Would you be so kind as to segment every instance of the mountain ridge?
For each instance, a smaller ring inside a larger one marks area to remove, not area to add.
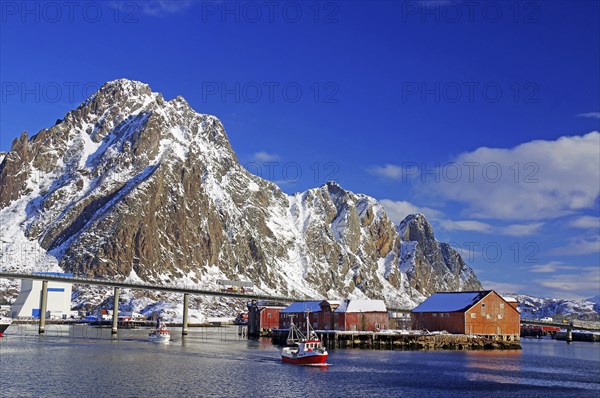
[[[98,91],[49,129],[44,129],[30,138],[25,134],[16,140],[0,164],[0,214],[3,240],[8,241],[1,259],[8,269],[25,271],[51,269],[98,277],[135,278],[157,283],[188,283],[216,288],[218,279],[238,279],[252,282],[263,293],[335,298],[381,298],[392,307],[412,307],[436,290],[482,290],[479,280],[457,252],[447,244],[436,241],[430,224],[422,214],[407,218],[398,226],[394,225],[379,202],[370,196],[347,191],[334,182],[288,196],[275,184],[253,175],[241,166],[220,121],[214,116],[196,113],[181,96],[168,101],[143,83],[120,79],[104,84]],[[11,252],[36,252],[35,262],[31,258],[12,261]]]

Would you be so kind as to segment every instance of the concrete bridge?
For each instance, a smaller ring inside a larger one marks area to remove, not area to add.
[[[96,279],[83,277],[40,274],[5,272],[0,272],[0,278],[11,279],[19,279],[42,280],[42,290],[40,312],[39,334],[45,334],[45,329],[48,287],[48,281],[69,282],[68,283],[98,286],[106,286],[114,288],[114,299],[112,323],[112,329],[111,333],[113,336],[117,335],[118,329],[118,309],[119,293],[121,288],[171,292],[183,294],[183,320],[182,335],[188,335],[188,316],[189,294],[228,297],[242,299],[265,300],[275,301],[285,303],[303,300],[299,298],[279,296],[273,296],[248,292],[217,291],[179,285],[154,285],[149,283],[139,282],[121,282],[114,280]]]
[[[561,328],[566,330],[566,340],[568,344],[573,341],[572,329],[587,331],[591,331],[596,332],[600,331],[600,327],[596,327],[576,324],[576,320],[568,323],[548,322],[532,320],[522,319],[520,321],[520,325],[544,326]]]

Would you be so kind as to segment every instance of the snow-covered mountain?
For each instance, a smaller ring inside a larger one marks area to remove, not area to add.
[[[554,320],[571,319],[575,319],[595,321],[600,321],[600,301],[598,296],[585,300],[545,298],[539,298],[527,295],[517,294],[506,294],[506,296],[514,297],[518,300],[522,318],[527,319],[537,319],[548,316],[556,319]]]
[[[483,288],[474,273],[451,246],[435,241],[431,227],[423,215],[409,216],[397,229],[376,199],[347,191],[334,182],[289,196],[272,183],[249,173],[239,162],[217,117],[195,113],[181,96],[168,101],[143,83],[121,79],[104,84],[95,94],[53,126],[30,138],[25,133],[15,140],[0,165],[0,260],[4,270],[17,271],[59,270],[101,278],[134,279],[166,284],[182,283],[216,289],[218,278],[251,281],[261,292],[282,295],[339,298],[383,298],[390,307],[412,307],[436,290],[475,290]],[[80,287],[79,302],[103,300],[94,289]],[[13,283],[2,281],[2,292],[13,297],[17,290]]]

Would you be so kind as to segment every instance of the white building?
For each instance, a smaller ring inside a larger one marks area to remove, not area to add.
[[[33,280],[23,279],[21,282],[21,290],[18,297],[12,306],[11,314],[13,318],[39,318],[40,314],[42,283],[42,280]],[[72,284],[68,282],[62,282],[48,281],[47,308],[47,316],[53,318],[61,318],[69,316],[71,308],[71,298]],[[68,274],[49,272],[34,273],[40,275],[62,276],[71,277],[73,274]]]

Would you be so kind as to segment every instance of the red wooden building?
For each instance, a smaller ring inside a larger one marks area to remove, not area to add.
[[[262,336],[270,334],[271,330],[279,327],[279,314],[281,310],[285,308],[285,305],[279,303],[263,301],[252,301],[247,304],[248,310],[248,336]]]
[[[476,335],[498,338],[505,340],[518,340],[520,331],[520,314],[517,308],[518,303],[514,300],[506,300],[495,292],[489,291],[435,293],[414,309],[411,314],[413,330],[424,329],[431,331],[446,331],[450,333]]]
[[[288,329],[290,325],[290,321],[293,317],[295,324],[303,331],[306,327],[306,313],[308,310],[311,326],[316,330],[364,331],[374,331],[388,328],[388,313],[385,304],[382,300],[325,300],[317,301],[295,302],[280,312],[280,328]]]

